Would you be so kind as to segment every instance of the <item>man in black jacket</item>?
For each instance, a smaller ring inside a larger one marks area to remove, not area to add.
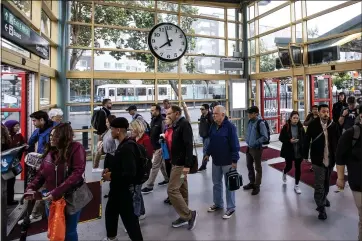
[[[208,104],[203,104],[200,109],[201,111],[201,116],[199,120],[199,134],[203,141],[203,160],[206,155],[206,151],[208,146],[210,142],[209,134],[211,125],[212,125],[213,121],[213,117],[210,111],[210,108]],[[205,161],[204,160],[202,164],[198,170],[200,172],[206,170],[207,162]]]
[[[362,179],[361,181],[362,173],[362,121],[353,127],[345,131],[341,137],[338,143],[336,156],[337,172],[338,173],[337,186],[342,189],[344,189],[345,181],[344,182],[345,172],[345,165],[347,165],[348,173],[348,181],[353,194],[356,206],[358,210],[359,216],[359,240],[362,241]],[[362,120],[362,105],[359,108],[359,115]]]
[[[193,135],[191,125],[182,114],[181,108],[177,106],[171,106],[171,108],[167,110],[167,114],[171,119],[173,123],[173,129],[171,153],[172,161],[172,166],[168,188],[168,196],[173,206],[180,217],[176,221],[172,222],[172,227],[177,228],[188,224],[188,230],[193,230],[196,224],[197,212],[189,209],[188,204],[188,184],[187,175],[193,165]]]
[[[329,111],[329,106],[325,104],[321,104],[318,108],[319,114],[319,118],[314,119],[309,125],[307,130],[303,155],[306,162],[309,155],[309,149],[311,149],[310,154],[315,176],[315,187],[314,198],[317,205],[317,210],[319,213],[318,218],[324,221],[327,217],[325,207],[329,207],[330,203],[327,197],[329,190],[330,175],[335,164],[335,155],[338,139],[338,132],[337,126],[334,122],[330,120]]]
[[[166,170],[165,163],[162,158],[162,152],[160,142],[159,144],[160,135],[163,134],[164,124],[164,119],[161,114],[161,106],[154,104],[152,104],[151,109],[151,113],[152,117],[151,124],[150,137],[154,152],[153,154],[152,167],[149,178],[146,184],[146,188],[145,186],[142,190],[142,194],[148,194],[153,192],[153,187],[160,168],[165,180],[157,184],[160,186],[167,185],[169,181],[168,176]]]
[[[338,96],[338,102],[337,102],[333,104],[332,115],[333,121],[336,123],[338,123],[343,109],[344,109],[348,106],[346,102],[346,96],[344,92],[340,92]]]
[[[111,134],[113,138],[118,140],[120,144],[118,146],[114,158],[115,161],[111,171],[106,169],[103,173],[103,180],[110,181],[110,188],[109,197],[105,212],[105,218],[107,234],[107,240],[115,240],[117,235],[119,215],[120,216],[129,236],[132,241],[142,241],[143,239],[138,218],[135,214],[133,205],[134,185],[133,185],[137,170],[136,163],[139,156],[136,144],[131,142],[127,136],[127,130],[129,126],[127,119],[120,117],[112,121],[111,126]]]

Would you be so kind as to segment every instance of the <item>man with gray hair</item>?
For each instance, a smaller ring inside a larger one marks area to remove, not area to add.
[[[60,123],[62,121],[63,117],[63,111],[59,108],[55,108],[51,109],[48,113],[49,119],[50,119],[55,122]]]
[[[231,123],[226,115],[226,110],[224,106],[218,105],[213,108],[213,115],[214,123],[211,125],[209,134],[210,142],[208,146],[204,160],[208,160],[209,156],[212,156],[212,170],[213,192],[213,199],[214,203],[208,210],[209,213],[224,209],[223,194],[223,178],[226,180],[226,174],[232,169],[237,169],[237,163],[240,157],[239,154],[240,146],[235,125]],[[226,198],[227,205],[225,214],[223,215],[223,219],[227,219],[231,218],[235,211],[235,191],[228,191],[227,184],[225,180]]]

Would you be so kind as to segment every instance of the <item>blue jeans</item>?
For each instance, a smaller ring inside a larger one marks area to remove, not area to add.
[[[212,165],[212,170],[213,192],[213,198],[214,204],[218,207],[222,208],[224,207],[223,194],[223,185],[222,180],[224,176],[224,178],[226,193],[227,210],[235,210],[235,192],[233,191],[229,191],[227,187],[226,186],[227,182],[225,174],[230,170],[231,166],[232,165],[222,166],[217,166],[213,164]]]
[[[78,212],[72,215],[65,215],[66,227],[66,232],[65,241],[78,241],[77,226],[77,225],[79,221],[81,211],[78,211]],[[49,202],[46,202],[45,207],[46,216],[49,217]]]
[[[133,195],[133,200],[134,212],[137,217],[141,217],[140,216],[145,214],[145,209],[143,197],[141,192],[142,186],[143,185],[136,185],[135,188]]]
[[[206,138],[202,138],[203,140],[203,156],[207,155],[206,154],[207,148],[210,142],[210,138],[208,137]]]

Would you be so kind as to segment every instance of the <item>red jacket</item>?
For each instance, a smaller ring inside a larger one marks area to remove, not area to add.
[[[168,127],[165,131],[165,138],[166,142],[170,157],[170,159],[172,158],[171,155],[172,139],[173,132],[173,128],[171,126],[169,129]]]
[[[141,138],[137,140],[137,143],[144,146],[147,152],[148,157],[151,158],[152,158],[153,154],[153,147],[151,143],[150,137],[146,134],[144,134]]]
[[[56,166],[55,163],[55,158],[53,158],[54,152],[49,152],[46,157],[45,157],[37,174],[33,181],[28,185],[27,189],[31,189],[35,191],[39,189],[45,182],[46,189],[50,192],[54,199],[59,199],[68,191],[73,187],[74,187],[82,181],[83,181],[83,175],[85,171],[86,159],[86,154],[84,149],[82,145],[77,142],[73,142],[70,148],[70,157],[67,161],[68,165],[68,176],[65,180],[65,166],[62,162]],[[57,177],[57,184],[56,181],[56,175]]]

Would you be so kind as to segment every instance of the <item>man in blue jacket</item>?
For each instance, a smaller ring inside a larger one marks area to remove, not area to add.
[[[208,160],[209,156],[212,156],[213,165],[212,166],[213,196],[214,205],[213,205],[207,210],[210,212],[218,211],[224,208],[223,197],[223,186],[222,182],[223,176],[226,180],[226,174],[232,168],[236,169],[239,158],[240,145],[235,125],[231,123],[226,115],[225,107],[219,105],[213,108],[213,114],[214,122],[210,128],[209,136],[210,140],[204,160]],[[235,213],[235,195],[234,191],[229,191],[226,186],[226,195],[227,209],[222,219],[229,219]]]
[[[259,109],[257,106],[253,106],[248,109],[248,117],[249,119],[246,136],[246,141],[248,148],[247,147],[246,157],[248,172],[248,176],[250,183],[243,187],[244,190],[253,190],[251,194],[256,195],[260,192],[260,188],[262,177],[262,171],[261,160],[263,149],[262,144],[268,140],[268,136],[267,129],[264,122],[259,115]],[[254,162],[255,164],[255,172],[254,169]]]

